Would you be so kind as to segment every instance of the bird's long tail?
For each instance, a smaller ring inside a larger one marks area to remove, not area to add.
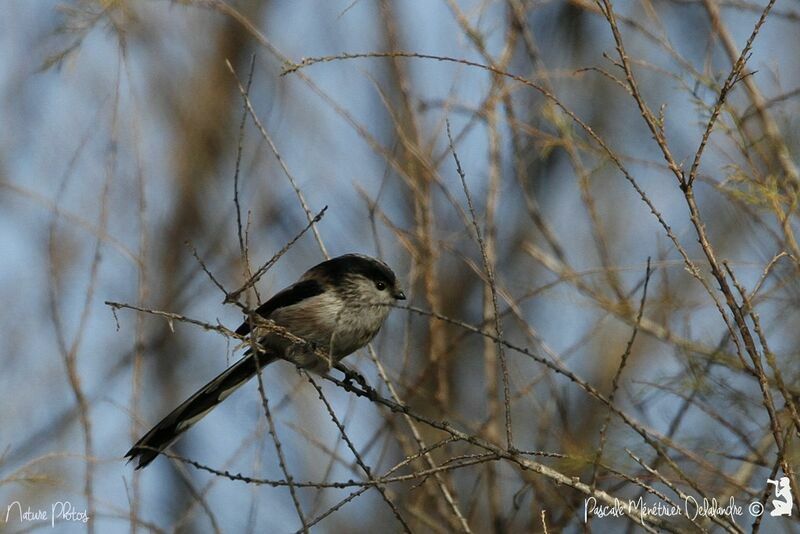
[[[245,356],[208,383],[165,417],[139,440],[125,455],[131,461],[139,460],[136,469],[143,468],[155,459],[157,455],[173,442],[184,432],[208,413],[238,388],[254,376],[257,370],[255,358],[251,354]],[[276,359],[266,354],[259,353],[259,367],[263,368]]]

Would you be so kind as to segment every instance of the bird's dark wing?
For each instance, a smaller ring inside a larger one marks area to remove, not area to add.
[[[203,387],[169,414],[138,441],[126,455],[129,459],[138,461],[137,469],[148,465],[162,451],[190,427],[256,374],[257,370],[276,360],[274,356],[265,352],[258,352],[258,366],[254,356],[248,352],[244,357]],[[281,291],[259,307],[255,312],[267,319],[275,310],[295,304],[305,299],[321,294],[324,290],[321,284],[314,280],[303,280]],[[246,321],[235,331],[242,336],[250,333],[250,324]]]
[[[268,318],[275,310],[295,304],[305,299],[321,294],[325,290],[317,280],[302,280],[283,290],[275,295],[259,307],[256,311],[261,317]],[[246,321],[236,329],[236,333],[243,336],[250,332],[250,326],[249,321]]]

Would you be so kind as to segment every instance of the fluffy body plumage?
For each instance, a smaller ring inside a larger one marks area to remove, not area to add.
[[[142,437],[125,455],[132,461],[138,459],[137,469],[145,467],[182,434],[242,385],[255,375],[257,370],[279,359],[286,359],[304,368],[317,372],[327,372],[332,364],[362,347],[374,338],[388,315],[392,303],[405,297],[392,270],[384,263],[370,257],[356,254],[348,254],[321,263],[308,270],[296,283],[273,296],[255,311],[260,320],[268,320],[307,342],[295,343],[265,327],[255,324],[255,335],[264,350],[256,353],[248,349],[244,357],[223,372],[185,401]],[[235,331],[241,335],[252,335],[250,321],[246,321]],[[313,349],[329,354],[330,360],[318,357]]]

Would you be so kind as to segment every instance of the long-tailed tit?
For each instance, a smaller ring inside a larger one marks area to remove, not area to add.
[[[287,359],[299,366],[317,372],[327,371],[331,365],[365,345],[377,334],[395,301],[406,299],[394,273],[385,263],[364,255],[348,254],[321,263],[311,268],[294,284],[276,294],[256,310],[259,326],[254,322],[258,351],[248,350],[245,356],[215,378],[171,412],[140,439],[126,454],[130,461],[138,460],[137,469],[144,467],[185,431],[256,374],[257,370],[279,359]],[[247,320],[235,332],[245,337],[251,333],[251,320]],[[329,359],[321,358],[319,352],[327,354]],[[277,333],[283,329],[292,335]],[[270,329],[270,322],[279,328]],[[296,338],[301,338],[305,343],[298,343]]]

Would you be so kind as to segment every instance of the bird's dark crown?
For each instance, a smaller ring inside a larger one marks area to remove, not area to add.
[[[390,287],[396,287],[396,275],[386,264],[378,260],[359,254],[346,254],[323,262],[311,268],[304,277],[318,273],[329,278],[334,282],[339,282],[346,276],[354,274],[361,275],[375,282],[381,281],[386,283]]]

